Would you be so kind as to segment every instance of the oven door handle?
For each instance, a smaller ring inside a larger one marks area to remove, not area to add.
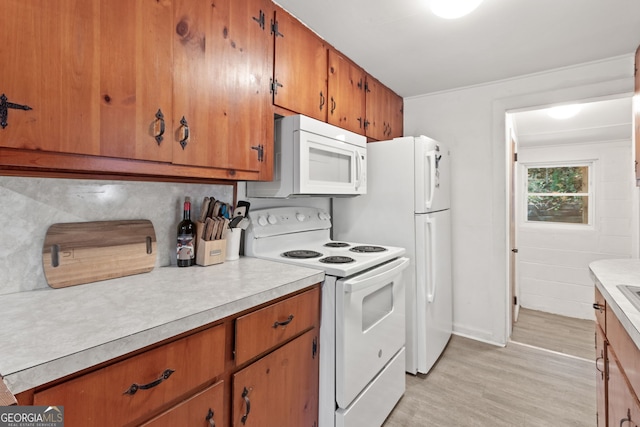
[[[344,293],[355,293],[362,290],[376,285],[379,287],[385,286],[391,278],[399,273],[406,268],[410,260],[403,257],[404,258],[399,258],[381,267],[378,268],[383,270],[377,274],[375,270],[357,276],[344,282]]]

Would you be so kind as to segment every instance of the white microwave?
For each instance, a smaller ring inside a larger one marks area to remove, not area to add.
[[[265,197],[284,198],[300,196],[353,196],[366,194],[367,168],[366,137],[317,120],[303,115],[294,115],[276,119],[275,124],[274,159],[274,180],[270,182],[247,182],[247,197]]]

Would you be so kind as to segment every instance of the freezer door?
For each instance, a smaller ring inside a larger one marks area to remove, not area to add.
[[[422,213],[439,211],[450,208],[449,186],[450,182],[450,151],[447,145],[424,136],[415,138],[414,154],[415,170],[415,213]]]
[[[416,237],[416,285],[417,313],[416,317],[417,339],[417,371],[426,374],[437,360],[449,341],[452,330],[452,289],[450,211],[446,210],[428,214],[415,215]]]

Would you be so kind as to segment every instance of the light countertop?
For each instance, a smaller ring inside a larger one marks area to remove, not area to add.
[[[241,256],[239,260],[205,267],[195,266],[187,268],[169,267],[157,268],[148,273],[59,289],[47,289],[0,296],[3,324],[0,334],[0,375],[11,392],[16,394],[153,344],[315,284],[325,279],[323,271]]]
[[[593,262],[589,265],[592,274],[596,280],[596,285],[605,299],[607,304],[607,310],[611,309],[619,320],[637,347],[640,348],[640,313],[622,292],[617,285],[627,285],[640,286],[640,259],[621,259],[619,260],[601,260]]]

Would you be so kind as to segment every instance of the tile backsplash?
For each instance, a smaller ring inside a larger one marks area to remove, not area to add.
[[[185,196],[190,196],[192,201],[192,219],[197,215],[203,198],[208,195],[229,203],[233,202],[233,185],[217,185],[141,182],[12,177],[0,177],[0,240],[4,243],[0,249],[0,295],[48,288],[42,265],[42,246],[48,227],[55,223],[133,219],[148,219],[153,223],[157,240],[157,250],[156,267],[175,265],[176,226],[182,217],[182,205]]]

